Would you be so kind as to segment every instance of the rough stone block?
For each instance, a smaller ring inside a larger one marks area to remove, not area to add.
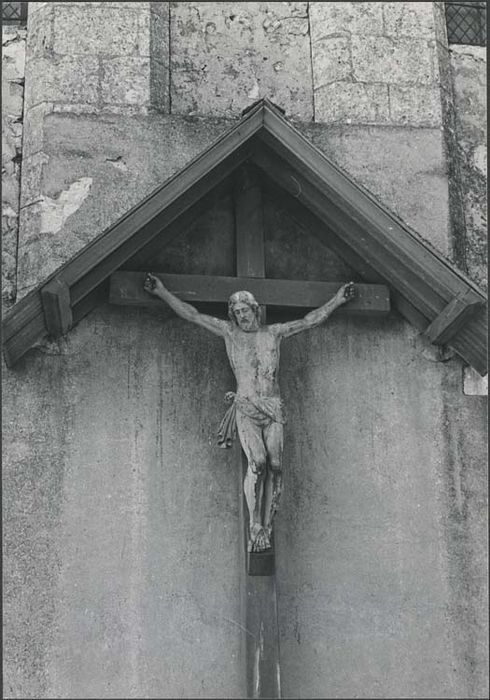
[[[56,101],[95,104],[98,99],[99,75],[99,62],[97,58],[92,56],[60,56],[56,55],[50,59],[42,58],[29,61],[28,66],[29,75],[25,85],[25,108],[28,109],[42,102],[51,102]]]
[[[486,123],[487,119],[487,71],[485,47],[457,46],[451,45],[450,60],[454,85],[455,133],[458,147],[454,155],[457,160],[459,176],[458,190],[462,199],[465,223],[465,234],[458,230],[459,242],[463,244],[468,274],[485,289],[488,281],[487,272],[487,143]]]
[[[15,157],[15,150],[10,148],[4,134],[2,134],[2,204],[9,207],[15,211],[18,209],[20,183],[19,176],[19,168],[17,163],[13,159],[12,154],[13,152]]]
[[[25,158],[43,149],[44,135],[44,120],[47,114],[53,111],[53,102],[43,102],[29,109],[26,106],[24,117],[23,150],[23,157]]]
[[[126,104],[142,106],[148,106],[150,98],[150,60],[145,57],[133,57],[106,58],[102,60],[101,65],[102,76],[101,81],[101,99],[104,104]]]
[[[400,37],[420,38],[435,39],[435,22],[433,2],[383,2],[381,4],[383,9],[385,34],[389,36]]]
[[[125,9],[139,10],[143,4],[149,4],[141,1],[131,2],[127,2],[123,0],[119,2],[112,2],[103,0],[98,2],[87,2],[75,0],[74,2],[67,2],[63,0],[60,2],[45,3],[47,4],[66,7],[69,6],[85,6],[96,9],[102,7],[106,7],[124,10]]]
[[[352,67],[350,57],[350,39],[346,37],[330,37],[320,39],[312,44],[312,53],[313,75],[314,88],[317,89],[329,83],[349,78],[352,72]]]
[[[13,139],[20,152],[22,133],[22,123],[24,96],[24,84],[26,37],[25,30],[14,30],[8,32],[2,31],[2,128],[8,132],[9,139]]]
[[[149,3],[142,2],[139,12],[128,8],[126,3],[120,3],[121,7],[114,7],[101,3],[94,7],[90,4],[80,3],[69,3],[69,7],[60,4],[55,8],[53,30],[53,48],[55,53],[75,55],[79,54],[124,56],[141,54],[141,50],[149,52],[148,32],[145,38],[144,16],[149,14]]]
[[[407,124],[421,126],[438,126],[442,124],[442,119],[440,89],[436,86],[431,87],[416,85],[389,85],[390,112],[391,122],[398,124]]]
[[[37,2],[31,2],[31,3],[28,9],[28,16],[40,11],[41,10],[49,6],[51,6],[55,4],[54,2],[41,2],[35,1]]]
[[[127,105],[133,111],[146,111],[150,103],[149,66],[150,54],[154,53],[157,59],[152,67],[152,82],[151,93],[157,109],[168,109],[168,3],[81,3],[49,3],[44,12],[38,12],[31,18],[30,27],[31,44],[28,53],[29,79],[26,91],[26,109],[45,101],[66,106],[66,111],[81,112],[107,111],[112,102],[117,107]]]
[[[169,67],[170,62],[169,31],[169,3],[161,2],[159,3],[150,3],[151,7],[150,13],[146,18],[149,23],[149,30],[147,34],[149,42],[149,52],[151,56],[150,73],[150,100],[151,106],[161,112],[169,112],[170,106]]]
[[[170,58],[169,35],[169,2],[159,2],[157,3],[150,3],[150,14],[140,14],[140,19],[141,23],[149,23],[149,30],[145,25],[145,29],[140,31],[143,35],[148,37],[149,45],[148,53],[155,62],[164,64],[168,73],[168,66]]]
[[[22,120],[24,100],[24,92],[23,81],[15,80],[2,80],[2,110],[3,116],[11,121]]]
[[[465,132],[465,138],[471,137],[474,142],[485,142],[486,133],[487,66],[486,61],[486,51],[485,47],[451,45],[449,56],[454,83],[454,92],[461,129]]]
[[[120,55],[129,55],[136,54],[142,56],[150,56],[152,48],[151,34],[154,12],[151,11],[150,6],[156,3],[142,3],[142,8],[136,15],[137,30],[136,43],[136,50],[132,52],[120,52]],[[165,43],[168,47],[168,37]]]
[[[17,271],[19,283],[17,291],[17,299],[19,299],[42,280],[42,272],[38,275],[39,269],[44,270],[45,261],[38,257],[38,250],[42,240],[39,234],[41,223],[41,215],[40,204],[38,203],[20,209],[19,219],[19,231],[20,229],[17,264]],[[51,273],[57,267],[53,250],[53,266],[50,270]],[[46,259],[50,258],[48,252],[46,251]],[[31,245],[33,241],[37,241],[35,245]],[[52,245],[52,239],[49,244]]]
[[[9,203],[11,196],[6,197],[4,183],[2,177],[2,305],[5,309],[15,301],[16,283],[16,271],[18,228],[18,223],[17,206],[13,206]],[[9,178],[13,187],[15,184],[15,179]],[[14,193],[6,193],[12,195]]]
[[[34,202],[39,200],[42,195],[43,187],[43,174],[44,166],[48,163],[49,159],[47,155],[41,151],[37,151],[34,155],[24,157],[22,165],[23,169],[21,207],[29,206]]]
[[[156,109],[161,112],[168,113],[170,110],[170,95],[168,75],[168,61],[163,64],[152,59],[150,66],[150,101],[151,107]]]
[[[2,32],[2,82],[5,80],[14,80],[24,76],[25,66],[26,42],[26,30],[17,30],[6,33],[3,27]]]
[[[305,120],[312,119],[312,97],[310,47],[306,3],[189,3],[173,3],[171,13],[171,100],[172,112],[234,116],[261,97],[268,97],[283,108],[290,117]]]
[[[65,103],[54,103],[52,112],[54,114],[89,115],[99,115],[102,120],[113,115],[142,115],[149,113],[149,106],[138,104],[102,104],[95,106],[75,103],[71,104]]]
[[[383,3],[377,2],[310,2],[309,7],[312,40],[315,41],[326,36],[338,34],[382,35],[384,32],[382,7]]]
[[[488,374],[483,377],[476,372],[473,368],[468,366],[469,367],[464,367],[463,381],[464,393],[465,395],[488,396]]]
[[[26,30],[14,27],[2,28],[2,309],[6,310],[15,301],[16,289],[16,268],[18,237],[19,200],[20,182],[20,168],[19,159],[22,153],[24,77],[26,38]]]
[[[29,7],[28,14],[26,60],[30,60],[42,56],[48,56],[52,53],[53,47],[53,27],[54,3],[33,3]],[[32,14],[31,10],[32,6],[36,7],[36,12]],[[37,9],[36,6],[41,4],[45,7]]]
[[[419,39],[402,39],[394,40],[388,37],[352,36],[352,55],[353,73],[356,80],[367,82],[402,83],[410,83],[429,84],[434,81],[433,66],[434,47],[429,47],[427,41]]]
[[[433,4],[434,20],[434,28],[435,40],[442,46],[447,48],[448,44],[447,37],[447,33],[445,9],[445,2],[434,2]]]
[[[389,111],[389,105],[388,86],[380,84],[372,85],[361,83],[337,82],[316,90],[314,94],[315,112],[315,121],[322,122],[343,122],[347,124],[362,123],[369,124],[388,123],[390,118]]]
[[[446,91],[450,94],[450,98],[452,101],[452,89],[453,91],[450,55],[448,47],[436,42],[434,54],[434,74],[436,78],[436,82]]]

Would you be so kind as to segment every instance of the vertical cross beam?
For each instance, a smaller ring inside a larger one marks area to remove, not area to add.
[[[236,277],[254,277],[265,278],[264,233],[262,199],[261,190],[259,184],[251,171],[247,166],[242,166],[235,175],[234,188],[235,219],[236,235]]]
[[[259,553],[248,553],[247,546],[249,537],[248,512],[243,491],[243,480],[248,466],[241,447],[238,458],[240,518],[244,541],[242,563],[247,575],[241,577],[241,602],[244,633],[243,641],[246,663],[247,697],[252,698],[281,698],[280,679],[279,638],[273,538],[271,550]],[[251,170],[244,166],[236,173],[234,185],[235,222],[236,238],[236,277],[265,277],[264,225],[261,189]],[[266,308],[261,305],[261,321],[265,322]]]
[[[236,277],[250,277],[265,278],[265,258],[262,195],[259,183],[248,166],[242,166],[235,175],[234,189],[236,247]],[[260,305],[261,321],[265,324],[266,309],[265,305]]]
[[[247,698],[261,698],[281,699],[280,655],[277,596],[275,574],[267,575],[249,575],[247,568],[248,559],[246,547],[248,535],[248,513],[243,491],[242,466],[245,460],[240,445],[236,451],[239,470],[239,511],[245,545],[240,548],[241,552],[240,562],[242,571],[246,573],[240,577],[240,600],[242,627],[243,631],[241,643],[242,647],[241,657],[245,659]]]
[[[240,168],[235,175],[234,189],[236,247],[236,271],[237,277],[248,277],[265,278],[265,252],[262,195],[259,180],[247,165]],[[272,536],[272,548],[264,552],[247,554],[247,570],[250,575],[272,575],[274,571],[274,545]],[[261,305],[260,310],[262,324],[266,319],[266,305]],[[242,471],[246,472],[247,466],[244,457]],[[248,529],[246,525],[245,531],[248,542]]]

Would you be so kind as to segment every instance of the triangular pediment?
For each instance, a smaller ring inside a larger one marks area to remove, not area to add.
[[[239,122],[210,147],[89,244],[11,309],[3,321],[3,346],[6,363],[11,366],[31,347],[45,336],[65,333],[99,303],[107,300],[109,277],[148,252],[157,240],[160,251],[208,209],[216,193],[227,194],[226,184],[237,170],[247,164],[259,170],[272,196],[279,196],[285,213],[303,223],[305,230],[324,245],[349,269],[355,270],[363,281],[388,285],[394,305],[403,316],[436,343],[449,345],[467,362],[484,375],[487,370],[486,347],[486,297],[478,287],[437,251],[383,206],[368,192],[355,183],[290,124],[279,109],[267,100],[261,100],[246,111]],[[213,274],[222,274],[218,268]]]

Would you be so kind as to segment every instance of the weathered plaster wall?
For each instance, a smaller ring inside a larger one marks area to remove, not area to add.
[[[9,642],[5,651],[7,697],[242,697],[238,549],[242,544],[237,515],[236,457],[215,447],[214,434],[222,412],[222,394],[233,385],[220,341],[189,325],[153,312],[104,308],[88,317],[57,347],[32,354],[5,380],[4,441],[5,634]],[[291,418],[287,428],[285,493],[277,524],[278,582],[284,697],[485,697],[485,689],[484,542],[483,398],[461,396],[459,363],[441,364],[413,330],[397,318],[378,323],[332,320],[329,326],[283,344],[281,382]]]
[[[284,697],[484,697],[486,692],[486,617],[478,612],[486,606],[485,543],[485,496],[484,399],[461,396],[457,363],[442,367],[414,331],[399,320],[380,323],[331,321],[328,327],[284,342],[282,385],[291,415],[287,431],[285,493],[278,528],[278,577]]]
[[[2,309],[6,310],[15,301],[16,289],[17,246],[18,242],[20,194],[20,180],[22,148],[26,30],[6,25],[2,30]]]
[[[44,141],[41,167],[34,170],[32,180],[25,178],[23,184],[24,227],[21,234],[22,246],[19,252],[19,276],[23,290],[28,291],[140,201],[209,145],[227,128],[228,122],[221,119],[198,120],[192,119],[184,120],[166,115],[106,116],[59,114],[53,113],[45,117],[43,124]]]
[[[322,328],[283,342],[281,387],[291,416],[286,431],[286,465],[284,501],[278,524],[278,576],[284,692],[286,697],[483,697],[487,687],[487,607],[486,454],[486,398],[462,395],[459,362],[438,363],[437,351],[397,316],[381,321],[332,319]],[[269,274],[288,278],[321,277],[326,264],[320,246],[306,230],[299,231],[269,205],[266,220],[270,237],[283,243],[280,261],[269,257]],[[296,248],[299,232],[302,250]]]
[[[449,200],[444,145],[441,131],[429,128],[409,129],[397,126],[354,125],[334,124],[328,125],[312,123],[297,125],[301,132],[355,180],[360,185],[366,188],[418,234],[437,248],[447,252],[450,244]]]
[[[4,379],[4,394],[10,399],[3,412],[4,458],[4,627],[7,643],[4,653],[4,694],[9,698],[244,697],[240,651],[238,488],[236,471],[214,441],[222,410],[222,392],[232,385],[219,342],[198,329],[150,312],[102,309],[89,317],[58,347],[35,353]]]

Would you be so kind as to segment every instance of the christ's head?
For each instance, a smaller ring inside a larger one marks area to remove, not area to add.
[[[260,325],[259,318],[259,305],[252,294],[247,291],[238,291],[231,295],[228,302],[228,314],[230,319],[237,324],[240,329],[247,332],[254,331],[258,329]]]

